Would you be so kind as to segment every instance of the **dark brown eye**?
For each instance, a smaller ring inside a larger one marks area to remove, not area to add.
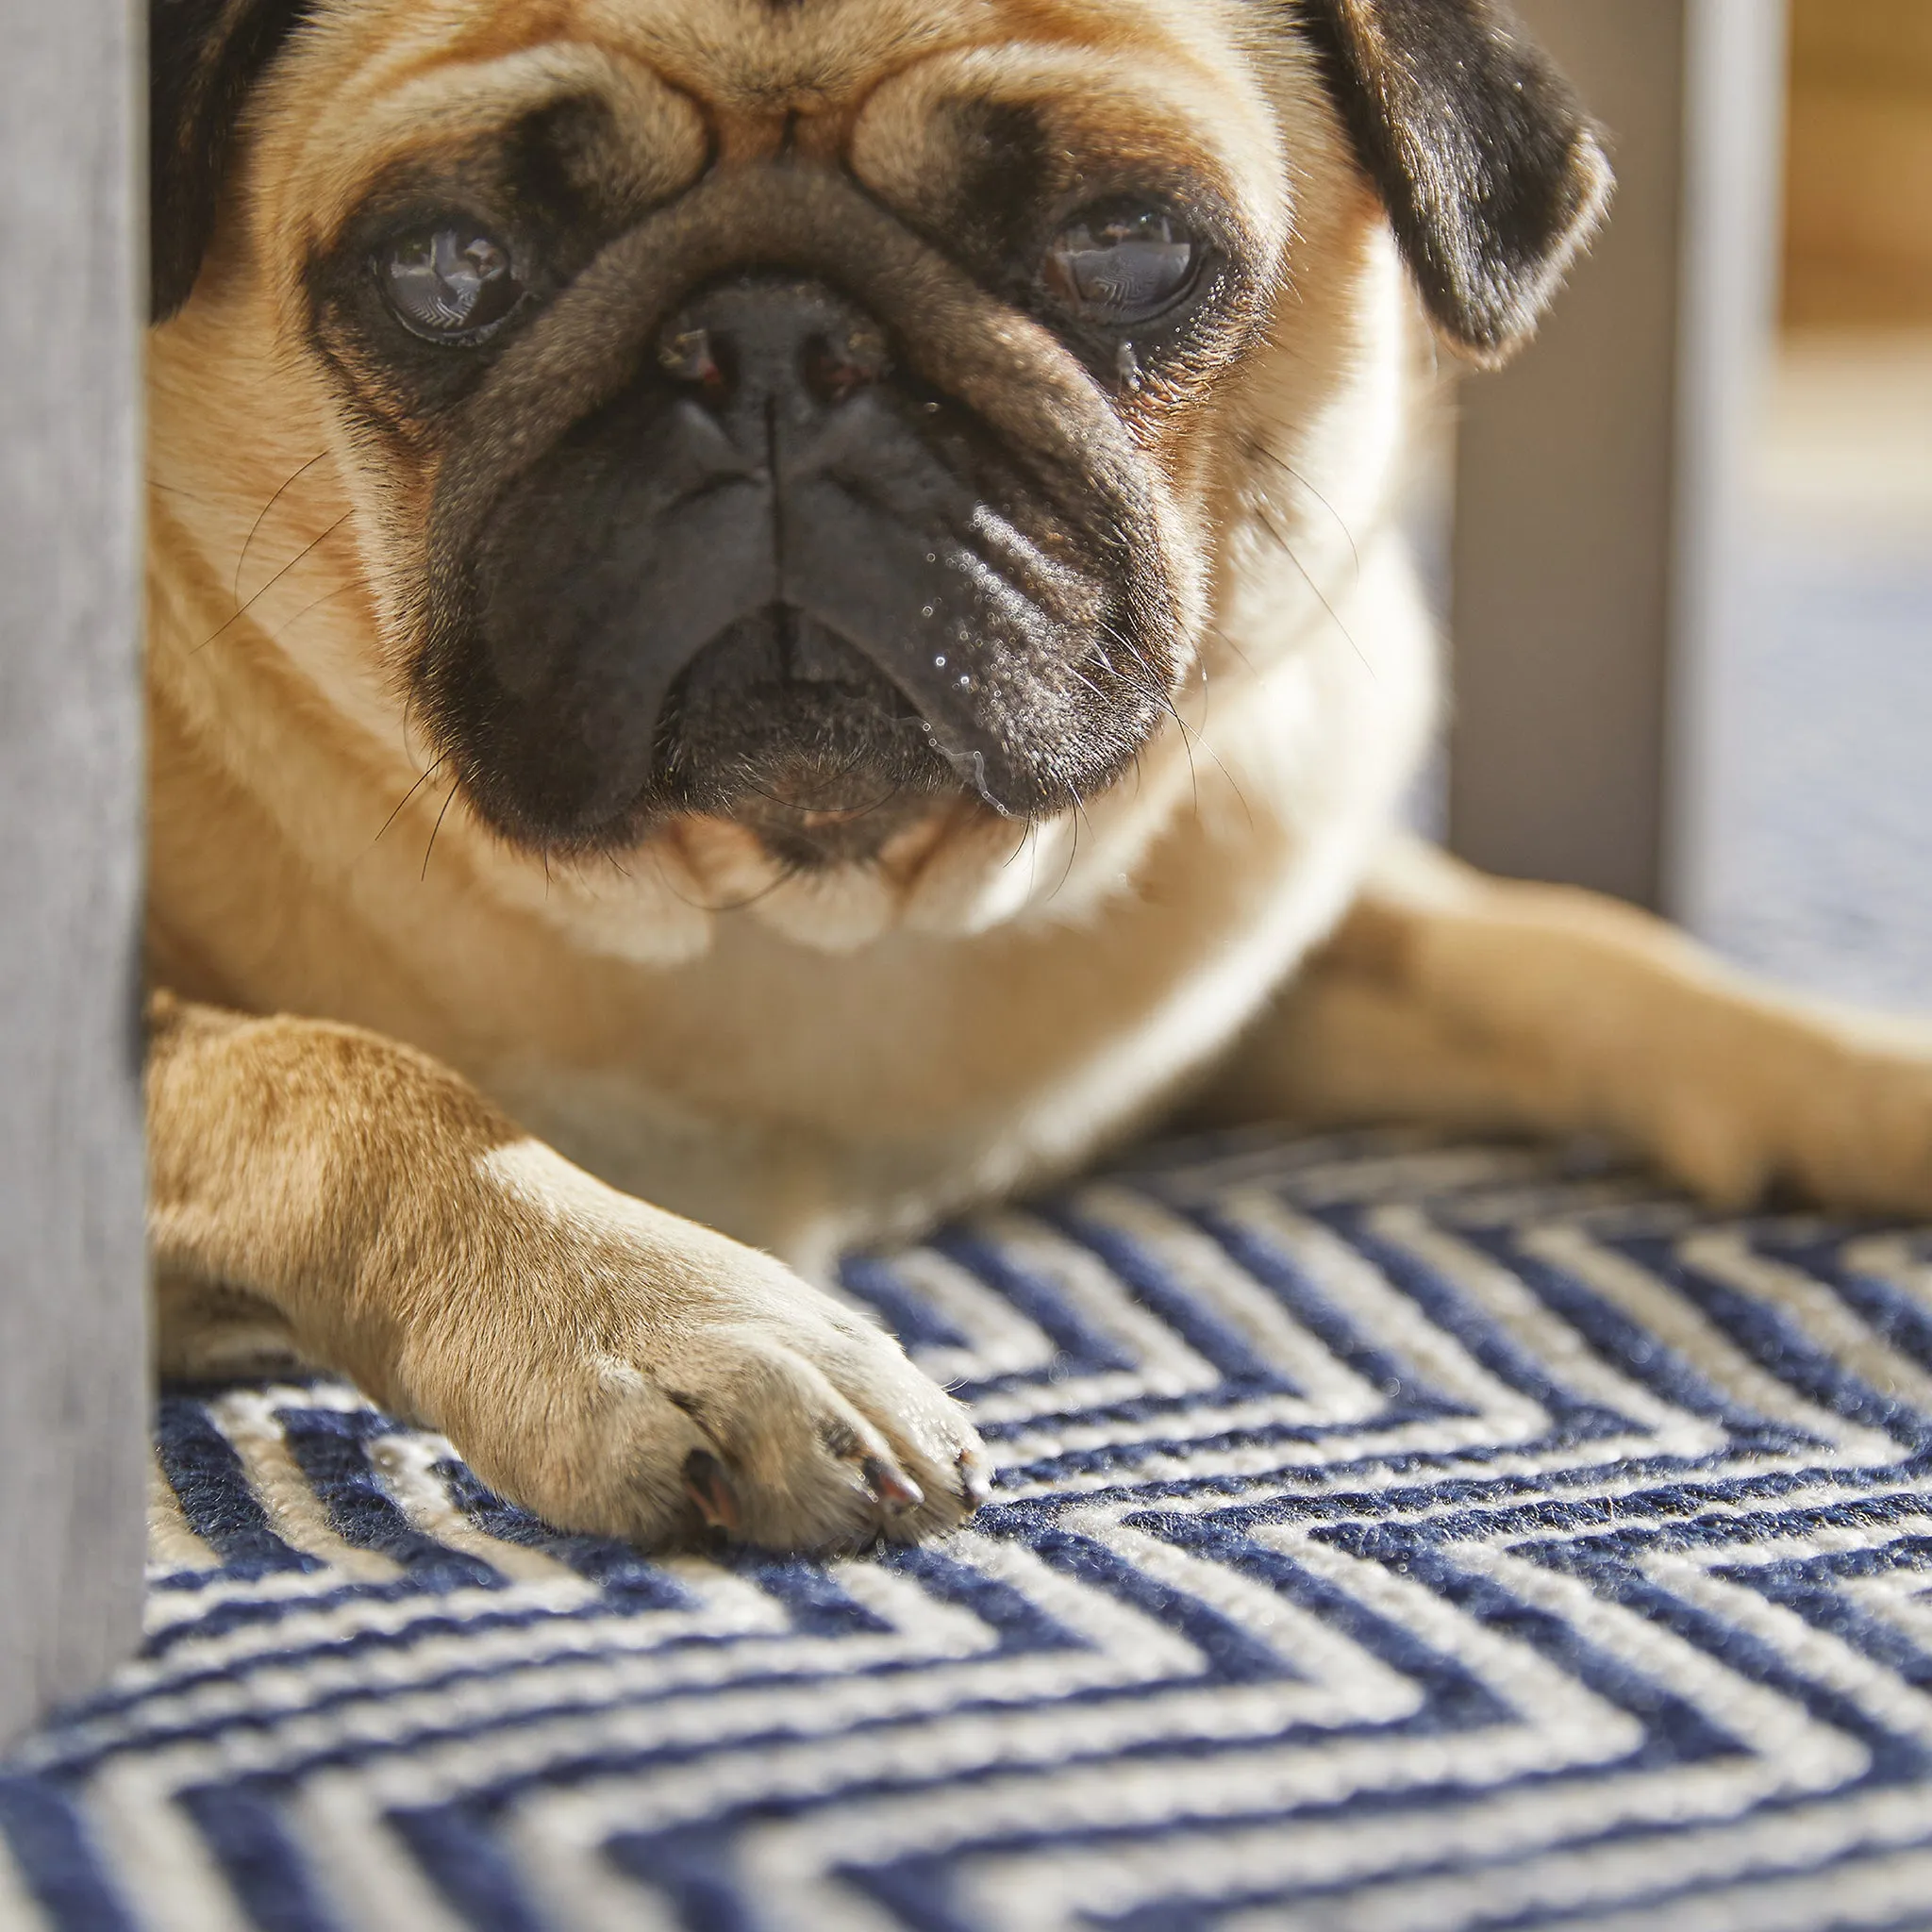
[[[507,246],[475,225],[458,224],[407,235],[391,244],[377,265],[388,302],[399,320],[412,332],[433,341],[462,343],[476,341],[509,315],[520,300],[524,290]]]
[[[1144,204],[1119,204],[1083,211],[1063,227],[1049,247],[1042,273],[1048,291],[1062,307],[1084,319],[1104,325],[1128,325],[1152,320],[1173,308],[1196,281],[1202,250],[1194,237],[1167,209]]]

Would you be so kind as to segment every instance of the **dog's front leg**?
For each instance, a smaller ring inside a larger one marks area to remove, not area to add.
[[[346,1373],[378,1402],[444,1431],[487,1481],[558,1524],[656,1542],[713,1524],[772,1548],[830,1548],[943,1529],[968,1513],[979,1491],[982,1452],[961,1411],[882,1333],[766,1256],[611,1190],[520,1132],[460,1078],[419,1053],[353,1028],[290,1018],[248,1019],[159,996],[152,1006],[148,1070],[152,1236],[165,1319],[173,1290],[252,1297],[275,1310],[304,1357]]]
[[[1727,969],[1671,926],[1619,903],[1579,891],[1495,880],[1420,845],[1405,843],[1390,851],[1336,937],[1285,992],[1210,1090],[1210,1116],[1256,1118],[1284,1112],[1326,1124],[1402,1119],[1474,1129],[1608,1130],[1716,1204],[1743,1207],[1781,1182],[1836,1208],[1913,1213],[1932,1212],[1932,1033],[1777,998]]]

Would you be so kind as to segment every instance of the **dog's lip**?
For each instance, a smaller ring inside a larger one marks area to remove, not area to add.
[[[930,705],[908,661],[912,657],[861,609],[826,614],[792,599],[779,599],[720,629],[671,687],[659,722],[652,769],[660,776],[675,772],[694,754],[708,761],[710,782],[728,781],[735,767],[742,772],[746,789],[804,811],[864,808],[875,799],[881,766],[938,779],[943,758]],[[730,728],[733,707],[749,730],[746,742],[734,742]],[[788,743],[774,720],[798,724],[804,735]],[[856,806],[842,794],[857,791]]]
[[[896,872],[924,858],[965,808],[981,809],[962,791],[910,793],[900,788],[869,804],[843,810],[797,811],[773,803],[768,793],[743,793],[728,803],[674,815],[669,826],[693,822],[727,826],[755,841],[774,864],[791,873],[808,874],[858,865]]]

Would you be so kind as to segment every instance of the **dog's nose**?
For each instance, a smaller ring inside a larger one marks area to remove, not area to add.
[[[657,341],[659,368],[701,401],[722,413],[766,420],[774,407],[782,416],[800,418],[822,414],[883,379],[889,372],[888,345],[882,329],[868,315],[826,285],[819,281],[754,277],[714,287],[691,301],[665,324]]]

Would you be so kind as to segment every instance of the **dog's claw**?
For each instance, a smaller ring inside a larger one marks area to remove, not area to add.
[[[988,1500],[991,1491],[991,1476],[980,1452],[969,1449],[958,1457],[956,1465],[960,1479],[959,1493],[969,1511],[975,1510]]]
[[[682,1471],[686,1490],[709,1526],[734,1536],[741,1530],[741,1518],[738,1500],[723,1463],[706,1450],[692,1450],[686,1458]]]
[[[861,1470],[865,1485],[872,1495],[890,1515],[898,1516],[906,1514],[921,1507],[925,1498],[919,1485],[884,1458],[874,1455],[863,1457]]]

